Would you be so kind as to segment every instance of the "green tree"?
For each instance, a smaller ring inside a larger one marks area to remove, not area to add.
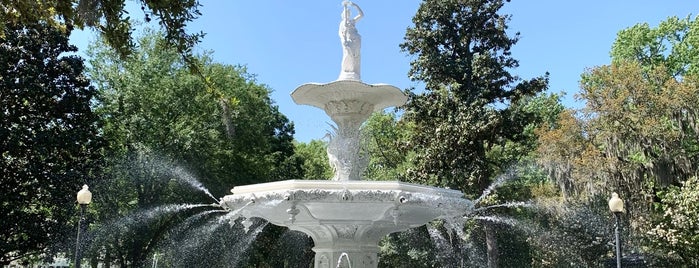
[[[525,114],[515,114],[510,105],[544,90],[547,85],[547,77],[539,77],[525,82],[508,72],[518,66],[518,61],[510,57],[510,48],[517,42],[518,34],[510,38],[506,32],[509,16],[498,14],[505,1],[461,0],[427,0],[422,3],[412,21],[416,24],[407,30],[405,41],[400,47],[417,58],[411,63],[410,77],[414,80],[424,81],[427,85],[424,93],[411,92],[404,116],[411,126],[410,146],[418,153],[413,159],[415,168],[408,171],[407,177],[415,181],[462,190],[469,196],[475,196],[485,188],[494,174],[492,167],[500,163],[489,163],[486,154],[489,149],[508,140],[517,140],[530,119]]]
[[[682,183],[681,187],[672,186],[660,194],[661,202],[657,205],[658,213],[650,219],[648,225],[649,229],[646,233],[646,238],[649,244],[653,245],[654,253],[658,254],[663,259],[669,259],[674,262],[673,264],[679,266],[695,266],[699,265],[699,215],[699,178],[693,177]],[[670,262],[662,265],[671,266]]]
[[[598,179],[612,185],[619,192],[624,194],[629,204],[636,204],[639,209],[648,210],[652,198],[649,186],[663,187],[683,181],[698,173],[697,164],[699,160],[699,133],[697,104],[699,100],[699,88],[694,77],[685,77],[681,80],[668,75],[666,70],[662,65],[646,71],[638,62],[623,62],[595,68],[583,75],[580,97],[586,100],[586,110],[589,120],[585,129],[594,145],[599,151],[605,165],[601,166],[604,173]]]
[[[699,100],[697,80],[697,20],[670,17],[655,29],[644,23],[620,31],[611,51],[612,59],[611,64],[590,69],[582,75],[580,98],[586,101],[586,106],[579,115],[570,110],[562,113],[559,121],[539,129],[539,160],[548,172],[550,178],[559,183],[562,194],[585,201],[608,198],[610,186],[622,195],[627,205],[630,225],[634,227],[633,233],[645,238],[644,251],[661,254],[671,260],[678,255],[668,254],[673,245],[649,240],[658,240],[663,232],[684,234],[694,232],[691,225],[673,225],[673,216],[665,217],[666,212],[670,214],[682,210],[691,211],[691,206],[677,201],[679,195],[668,195],[668,200],[663,199],[663,193],[670,191],[678,192],[676,187],[696,176],[699,147],[698,113],[696,104]]]
[[[409,168],[411,163],[410,159],[415,155],[410,151],[408,146],[406,146],[409,135],[409,129],[405,120],[401,120],[396,113],[386,113],[382,112],[373,114],[364,125],[362,130],[365,144],[369,157],[369,163],[364,175],[367,179],[374,180],[398,180]]]
[[[97,119],[90,107],[95,91],[83,73],[83,60],[76,56],[66,56],[65,53],[77,51],[75,47],[68,44],[68,34],[45,23],[34,23],[25,25],[13,24],[3,28],[4,34],[0,42],[0,187],[2,193],[0,211],[3,219],[0,223],[0,265],[6,265],[13,260],[43,253],[50,256],[52,247],[71,240],[76,210],[74,193],[85,183],[91,184],[94,174],[98,170],[101,139],[97,129]]]
[[[174,50],[168,48],[160,33],[150,33],[139,40],[139,48],[127,61],[121,61],[119,55],[103,45],[91,49],[90,74],[100,93],[98,111],[104,122],[103,132],[109,144],[107,159],[115,165],[109,167],[109,184],[103,185],[104,199],[98,200],[104,206],[99,209],[101,223],[106,227],[111,219],[124,217],[138,211],[166,204],[187,202],[208,203],[228,193],[232,186],[283,179],[301,178],[302,163],[293,157],[293,125],[278,110],[269,97],[270,89],[256,82],[253,75],[247,73],[243,67],[213,63],[207,56],[201,56],[202,70],[210,81],[203,81],[187,70],[186,65]],[[104,246],[93,251],[95,256],[107,260],[107,256],[126,265],[139,265],[167,238],[177,238],[180,233],[172,233],[171,229],[197,210],[179,215],[158,217],[142,225],[132,226],[128,231],[108,232],[99,244]],[[200,192],[182,190],[182,185],[191,185],[199,189],[198,183],[205,185],[212,193],[211,198]],[[162,261],[180,259],[176,250],[162,255]],[[208,90],[206,83],[214,85],[221,90],[215,93]],[[190,260],[200,260],[206,256],[194,254]]]
[[[619,32],[611,50],[612,62],[617,64],[621,61],[636,61],[646,70],[655,67],[661,66],[667,71],[668,75],[678,78],[687,75],[699,75],[699,32],[699,17],[692,18],[688,16],[682,20],[676,17],[670,17],[654,28],[650,27],[648,23],[640,23]]]
[[[508,158],[489,158],[487,153],[497,146],[505,146],[508,141],[518,143],[527,138],[523,133],[527,125],[535,119],[531,115],[515,108],[525,99],[547,88],[547,75],[524,81],[509,72],[518,66],[518,61],[511,57],[510,49],[517,42],[519,34],[511,37],[506,33],[509,16],[498,13],[506,1],[498,0],[427,0],[422,3],[413,19],[414,25],[408,29],[401,49],[415,57],[409,73],[411,79],[422,81],[426,84],[425,91],[420,93],[410,92],[404,116],[410,127],[408,144],[416,154],[411,160],[413,166],[405,174],[406,180],[462,190],[469,198],[479,195],[487,186],[502,166],[510,163],[494,162],[501,160],[513,160]],[[487,231],[494,228],[485,228],[487,242],[491,249],[497,248],[492,240],[495,236]],[[488,260],[491,266],[497,266],[497,252],[490,251]]]
[[[317,180],[328,179],[332,177],[332,171],[327,158],[327,143],[321,140],[312,140],[307,143],[295,143],[295,154],[303,160],[303,169],[304,179]]]

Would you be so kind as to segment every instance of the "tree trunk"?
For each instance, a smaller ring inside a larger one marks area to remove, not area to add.
[[[485,233],[486,242],[487,250],[487,260],[489,268],[497,268],[499,265],[499,254],[497,246],[497,242],[496,238],[495,229],[490,223],[485,223],[484,227]]]

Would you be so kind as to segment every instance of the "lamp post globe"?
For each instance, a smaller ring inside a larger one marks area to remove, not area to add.
[[[81,190],[77,194],[77,202],[80,207],[80,217],[78,222],[78,226],[76,240],[75,263],[75,268],[80,268],[81,264],[80,239],[81,232],[82,226],[81,226],[84,221],[84,212],[87,205],[91,203],[92,198],[92,194],[89,190],[89,188],[87,185],[83,185]]]
[[[83,185],[81,190],[77,192],[77,200],[78,204],[84,205],[91,204],[92,194],[89,190],[89,188],[87,185]]]
[[[608,203],[610,211],[614,213],[621,212],[625,211],[624,210],[624,207],[623,200],[619,198],[618,194],[615,192],[614,192]]]
[[[614,214],[615,218],[615,232],[616,248],[616,252],[617,268],[621,268],[621,251],[620,228],[620,216],[624,211],[624,207],[623,200],[619,198],[618,193],[614,192],[608,203],[610,211]]]

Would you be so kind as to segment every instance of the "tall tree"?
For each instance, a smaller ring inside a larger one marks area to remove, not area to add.
[[[470,196],[481,192],[493,175],[492,164],[487,161],[486,153],[492,146],[519,139],[524,128],[531,119],[527,114],[514,113],[510,105],[544,90],[547,86],[547,76],[524,81],[508,72],[518,66],[518,61],[511,57],[510,49],[517,42],[519,34],[509,38],[506,32],[509,16],[497,13],[506,1],[502,0],[426,0],[420,6],[413,20],[415,25],[407,30],[402,49],[417,58],[411,63],[410,77],[414,80],[424,81],[426,85],[425,91],[421,93],[411,92],[404,117],[415,127],[410,143],[418,153],[415,159],[415,168],[407,173],[408,178],[436,185],[460,189]]]
[[[647,239],[643,248],[661,258],[687,260],[695,257],[691,251],[679,253],[673,241],[684,241],[682,247],[694,243],[689,233],[696,233],[693,221],[683,221],[688,217],[697,217],[695,209],[685,201],[694,186],[699,158],[699,113],[697,106],[699,95],[697,84],[697,36],[699,24],[696,19],[671,17],[654,28],[644,23],[620,31],[611,51],[612,59],[610,64],[589,69],[582,76],[580,98],[587,102],[583,112],[577,115],[570,111],[563,113],[558,122],[540,130],[540,160],[549,172],[550,177],[559,182],[562,192],[588,201],[608,197],[610,187],[624,197],[633,232]],[[663,267],[669,264],[655,264]]]
[[[104,175],[112,179],[109,185],[104,185],[104,193],[99,201],[106,205],[99,210],[105,223],[110,219],[122,217],[135,211],[169,203],[198,202],[212,203],[212,199],[201,192],[183,191],[180,186],[188,182],[201,182],[217,198],[227,194],[232,186],[282,179],[301,178],[301,162],[294,160],[293,126],[270,99],[270,89],[260,84],[241,67],[213,63],[207,56],[202,56],[203,72],[212,79],[206,82],[191,73],[175,51],[168,49],[162,36],[158,33],[151,32],[139,40],[139,48],[127,61],[121,61],[118,55],[104,45],[93,48],[90,73],[100,92],[98,111],[104,122],[103,132],[109,144],[107,159],[117,164],[108,168],[112,173]],[[167,235],[170,228],[184,219],[180,217],[165,217],[136,228],[141,235],[128,235],[135,231],[110,232],[105,241],[101,241],[100,258],[126,259],[126,265],[136,265],[144,261]],[[208,91],[205,83],[215,84],[222,91],[216,92]],[[161,258],[178,259],[171,253]]]
[[[53,243],[71,239],[62,236],[66,230],[74,230],[71,225],[75,216],[75,193],[83,183],[89,183],[97,167],[101,144],[97,129],[97,119],[90,107],[95,91],[83,73],[83,62],[81,58],[64,54],[76,51],[75,47],[68,44],[68,34],[45,23],[34,23],[26,25],[12,24],[4,28],[4,37],[0,38],[0,193],[0,213],[4,219],[0,223],[0,265],[5,265],[15,259],[46,252]]]
[[[414,26],[408,28],[402,48],[406,52],[414,56],[409,74],[412,80],[423,81],[426,86],[425,91],[420,93],[410,92],[404,117],[412,128],[409,143],[416,153],[412,159],[414,167],[408,170],[405,179],[460,190],[470,197],[475,197],[485,189],[495,175],[497,167],[510,163],[496,163],[497,159],[488,158],[488,152],[495,146],[504,146],[508,141],[519,142],[526,137],[522,134],[526,126],[533,120],[532,115],[512,108],[527,97],[547,89],[547,75],[524,81],[509,72],[519,66],[518,61],[511,56],[510,48],[518,41],[519,32],[510,38],[506,31],[510,16],[498,13],[507,0],[424,0],[413,19]],[[497,253],[494,246],[488,255],[489,267],[498,267]],[[486,228],[486,238],[496,237],[487,231],[494,228]],[[492,240],[487,241],[489,246],[494,245]]]
[[[541,133],[542,140],[540,150],[542,159],[549,162],[548,168],[557,180],[570,182],[567,192],[573,191],[585,195],[593,195],[605,190],[600,186],[611,183],[633,198],[649,199],[638,195],[643,189],[653,185],[661,188],[665,185],[674,184],[696,175],[697,152],[698,114],[696,107],[697,100],[695,46],[699,24],[694,20],[670,17],[656,28],[651,28],[646,22],[620,31],[611,51],[612,64],[590,69],[582,75],[580,98],[586,101],[584,113],[576,117],[569,113],[564,114],[560,121]]]
[[[662,187],[680,182],[698,174],[697,164],[699,160],[699,116],[696,104],[699,100],[699,90],[695,77],[685,77],[682,81],[668,75],[662,65],[647,71],[637,62],[625,62],[595,68],[583,76],[581,95],[587,101],[586,110],[590,119],[586,131],[592,137],[595,147],[599,149],[606,164],[603,169],[607,175],[601,178],[615,186],[616,190],[626,193],[629,203],[649,205],[649,196],[639,195],[651,185]]]

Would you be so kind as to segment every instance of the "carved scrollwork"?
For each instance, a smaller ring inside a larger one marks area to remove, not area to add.
[[[336,231],[338,238],[347,239],[354,239],[356,233],[358,229],[358,225],[333,225],[333,227]]]

